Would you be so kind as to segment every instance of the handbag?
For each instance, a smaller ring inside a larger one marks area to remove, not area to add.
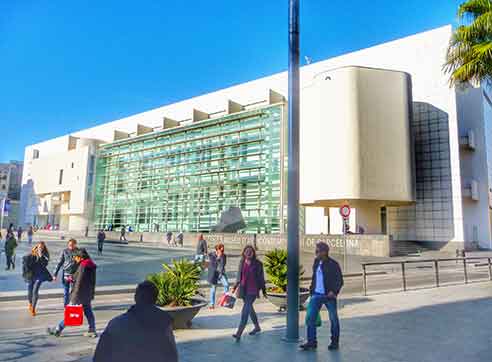
[[[228,293],[224,294],[223,294],[219,300],[219,306],[231,309],[233,309],[236,301],[236,298],[232,295]]]
[[[305,324],[308,325],[308,322],[310,318],[312,312],[311,303],[311,299],[310,301],[307,308],[307,312],[305,318]],[[315,326],[317,327],[321,327],[322,323],[322,319],[321,318],[319,310],[317,314]]]
[[[70,304],[65,307],[64,316],[64,322],[65,326],[81,326],[83,323],[83,306],[81,305],[70,305]]]

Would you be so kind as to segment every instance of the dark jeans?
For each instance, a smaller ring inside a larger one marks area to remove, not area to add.
[[[39,294],[39,290],[43,281],[38,279],[34,279],[28,282],[28,300],[29,302],[33,307],[35,310],[38,300]]]
[[[247,324],[249,316],[255,327],[255,328],[259,328],[259,324],[257,316],[253,305],[257,297],[256,295],[246,295],[243,300],[244,304],[241,313],[241,319],[237,334],[240,336],[244,330]]]
[[[7,269],[10,269],[11,265],[15,270],[15,256],[13,255],[6,254],[6,265]]]
[[[340,328],[338,315],[337,310],[337,300],[335,299],[329,298],[324,295],[316,294],[316,293],[311,296],[311,300],[309,304],[310,310],[309,317],[307,325],[307,336],[308,342],[317,342],[316,327],[316,322],[317,316],[322,306],[325,305],[327,309],[328,309],[331,327],[331,338],[332,342],[338,344],[339,342]]]
[[[91,304],[87,304],[89,305],[83,305],[83,311],[89,325],[89,332],[95,332],[96,330],[95,322],[95,318],[94,314],[92,310]],[[58,331],[62,332],[65,327],[64,322],[64,320],[63,320],[59,322],[58,327],[57,326]]]
[[[102,254],[103,250],[103,248],[104,242],[102,241],[98,241],[98,253],[101,254]]]
[[[71,285],[72,283],[67,282],[65,277],[67,276],[64,274],[62,274],[62,281],[64,296],[64,306],[68,305],[70,300],[70,291]]]

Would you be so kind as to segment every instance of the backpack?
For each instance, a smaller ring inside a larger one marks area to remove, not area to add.
[[[31,281],[31,280],[33,276],[33,270],[34,258],[29,254],[23,257],[22,262],[23,260],[22,267],[22,275],[25,281],[27,282]]]

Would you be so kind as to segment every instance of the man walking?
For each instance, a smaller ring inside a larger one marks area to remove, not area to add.
[[[120,241],[124,241],[126,242],[127,240],[125,235],[126,231],[125,225],[123,225],[121,229],[120,236]]]
[[[10,270],[11,266],[15,271],[15,249],[17,248],[18,244],[13,233],[14,232],[7,232],[7,234],[5,240],[4,249],[6,256],[6,270]]]
[[[178,362],[178,357],[175,340],[172,328],[172,320],[168,313],[159,309],[155,305],[158,295],[158,291],[154,284],[148,281],[144,281],[137,286],[135,294],[135,304],[125,313],[111,320],[100,338],[95,351],[93,362],[123,362],[146,361],[155,361]]]
[[[172,241],[172,239],[173,233],[170,231],[169,230],[166,234],[166,239],[169,247],[170,245],[171,247]]]
[[[22,238],[23,230],[21,226],[18,226],[17,233],[17,237],[18,235],[17,239],[20,244]]]
[[[83,334],[84,336],[93,338],[97,337],[94,313],[92,310],[91,303],[95,296],[96,274],[96,264],[91,259],[86,249],[82,248],[83,249],[77,249],[73,254],[74,262],[79,265],[74,275],[74,286],[70,294],[70,303],[73,305],[82,305],[84,313],[89,325],[88,332]],[[48,328],[48,333],[57,337],[59,337],[65,327],[64,320],[62,320],[56,328]]]
[[[104,243],[106,236],[103,230],[101,229],[100,229],[97,235],[98,253],[98,255],[102,255]]]
[[[69,302],[70,294],[70,288],[74,280],[73,276],[78,266],[74,259],[75,252],[77,251],[77,241],[74,239],[69,239],[66,250],[65,248],[60,255],[59,261],[55,270],[53,274],[56,281],[58,273],[62,268],[62,283],[64,291],[64,303],[65,307]]]
[[[331,343],[328,348],[330,350],[335,350],[339,348],[339,339],[340,331],[339,320],[337,310],[337,297],[343,285],[343,278],[340,266],[335,260],[329,257],[329,245],[323,242],[319,242],[316,246],[316,256],[312,270],[312,279],[310,288],[311,298],[308,311],[309,315],[307,323],[307,342],[299,347],[304,350],[314,350],[317,348],[316,327],[316,321],[318,313],[323,305],[328,309],[331,327]]]
[[[184,237],[183,232],[179,232],[177,236],[176,237],[177,245],[181,246],[182,248],[183,246]]]
[[[33,236],[34,232],[33,227],[31,224],[28,228],[27,232],[28,242],[30,246],[32,244]]]

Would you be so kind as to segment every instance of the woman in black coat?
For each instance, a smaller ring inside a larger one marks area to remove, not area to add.
[[[53,281],[53,278],[47,268],[50,257],[48,249],[44,242],[40,242],[32,248],[31,253],[25,256],[23,260],[23,276],[28,284],[28,308],[32,316],[36,316],[36,308],[39,296],[39,290],[43,282],[49,281]]]
[[[253,335],[258,334],[261,330],[255,310],[253,305],[255,301],[259,296],[260,289],[265,297],[266,293],[266,290],[263,265],[256,257],[256,252],[253,246],[247,244],[242,253],[242,257],[239,265],[236,282],[232,292],[238,291],[238,295],[244,302],[241,314],[241,320],[237,331],[232,337],[239,341],[247,323],[249,316],[254,324],[254,329],[248,334]]]

